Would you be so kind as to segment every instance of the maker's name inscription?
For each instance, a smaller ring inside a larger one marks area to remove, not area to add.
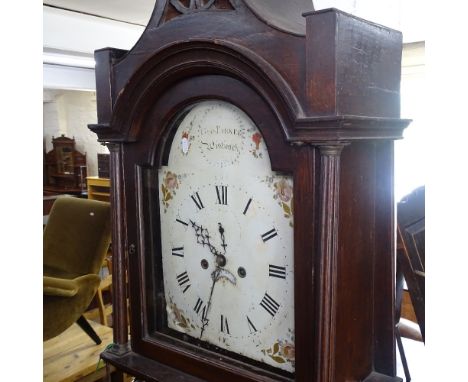
[[[222,127],[218,125],[210,128],[200,127],[199,130],[200,141],[202,148],[208,151],[226,151],[234,153],[238,155],[241,153],[241,149],[242,143],[245,139],[246,135],[246,129],[242,128],[236,128]]]

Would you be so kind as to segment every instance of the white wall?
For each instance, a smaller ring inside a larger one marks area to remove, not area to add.
[[[109,153],[108,149],[97,142],[97,136],[87,128],[88,124],[97,122],[96,101],[95,92],[76,91],[44,90],[43,113],[43,130],[44,144],[48,153],[52,148],[52,137],[57,137],[63,134],[70,138],[75,138],[77,150],[87,155],[87,164],[88,176],[97,176],[97,153]]]
[[[80,52],[88,54],[93,54],[95,50],[107,47],[126,49],[131,49],[141,35],[144,29],[143,27],[126,23],[53,8],[43,6],[43,47],[67,51]]]
[[[424,41],[426,33],[425,21],[427,16],[424,11],[428,6],[427,2],[423,2],[423,0],[312,0],[316,10],[333,7],[371,21],[399,30],[403,32],[403,41],[406,43],[420,41]]]
[[[50,89],[73,90],[95,91],[95,71],[94,69],[57,65],[43,64],[43,89]]]
[[[43,6],[43,49],[44,53],[43,78],[45,89],[95,90],[95,78],[93,66],[88,64],[82,66],[79,62],[80,60],[93,62],[92,58],[95,50],[107,47],[126,49],[131,49],[143,32],[144,27],[107,19],[54,8]],[[46,63],[55,58],[60,65],[49,65]],[[62,64],[63,60],[75,61],[75,64]]]
[[[427,138],[431,127],[430,121],[426,117],[426,110],[427,101],[426,96],[425,73],[425,43],[405,44],[403,51],[402,64],[401,95],[401,117],[414,120],[404,132],[404,139],[395,143],[395,198],[397,201],[416,188],[427,183],[427,165],[428,161],[427,152],[428,142]]]

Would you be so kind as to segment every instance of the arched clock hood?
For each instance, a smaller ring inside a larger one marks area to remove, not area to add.
[[[222,0],[157,0],[151,19],[141,37],[130,51],[108,48],[96,51],[96,93],[102,101],[98,103],[98,124],[89,126],[104,141],[120,141],[134,138],[130,133],[130,123],[116,119],[121,114],[128,118],[127,104],[127,99],[135,97],[135,91],[148,91],[151,86],[162,88],[156,73],[161,73],[161,66],[173,65],[165,69],[164,78],[181,76],[191,70],[179,71],[177,66],[190,66],[201,72],[215,67],[230,76],[243,76],[242,80],[254,87],[274,104],[284,104],[283,127],[290,142],[307,140],[306,126],[313,125],[315,131],[321,131],[324,140],[347,136],[349,130],[357,128],[366,136],[399,138],[406,122],[399,119],[399,92],[401,49],[402,36],[400,32],[358,18],[335,9],[305,12],[314,7],[306,0],[284,1]],[[369,77],[364,81],[360,80],[364,74]],[[152,83],[148,83],[149,76],[153,76]],[[365,132],[357,126],[365,127]]]

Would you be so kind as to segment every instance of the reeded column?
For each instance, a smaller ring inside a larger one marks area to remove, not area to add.
[[[336,303],[337,267],[339,204],[340,155],[345,144],[341,143],[322,145],[318,147],[320,154],[320,185],[319,229],[319,254],[316,265],[316,279],[317,322],[317,340],[318,348],[316,349],[317,365],[315,382],[335,382],[334,374],[335,366]]]
[[[113,266],[112,270],[113,316],[113,328],[114,346],[112,350],[119,353],[127,351],[129,347],[128,338],[127,308],[126,275],[125,236],[123,196],[122,163],[122,148],[121,144],[107,144],[110,151],[110,184],[111,188],[110,199],[112,215],[112,254]]]

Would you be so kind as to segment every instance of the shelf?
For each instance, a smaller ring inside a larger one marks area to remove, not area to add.
[[[100,196],[105,196],[110,197],[110,193],[105,192],[101,192],[91,191],[93,195]]]
[[[88,195],[88,199],[92,199],[104,201],[110,202],[110,179],[106,178],[92,177],[87,177]]]

